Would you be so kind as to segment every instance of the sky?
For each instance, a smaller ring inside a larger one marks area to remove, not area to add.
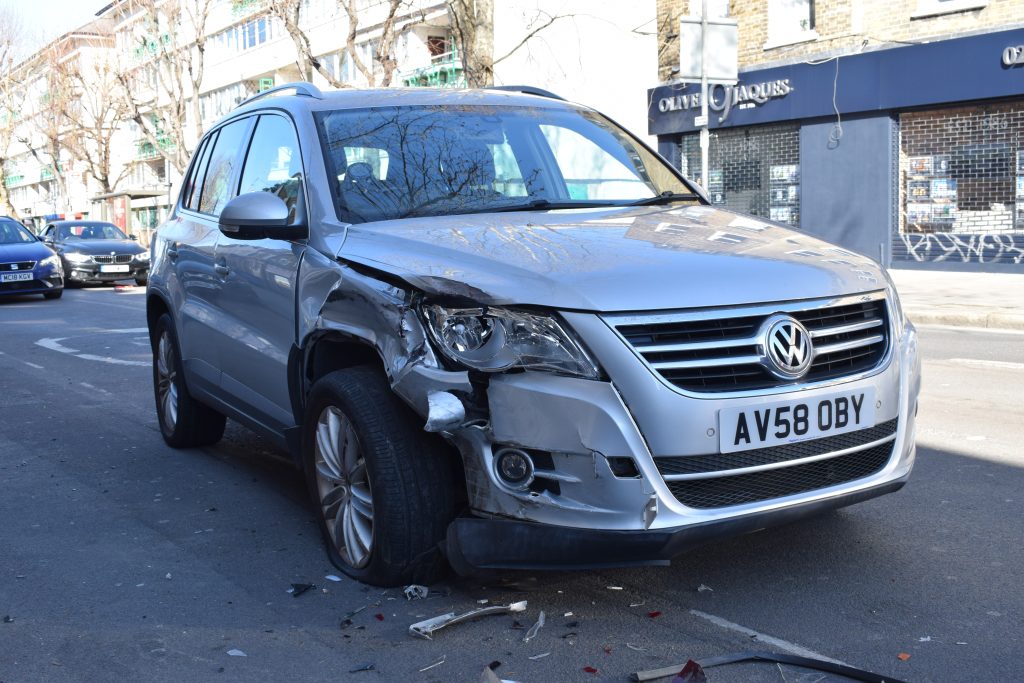
[[[110,2],[102,0],[0,0],[0,7],[21,18],[24,29],[24,57],[34,52],[44,45],[46,41],[89,22],[97,12]]]

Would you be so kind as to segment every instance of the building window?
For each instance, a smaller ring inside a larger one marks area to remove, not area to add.
[[[814,0],[768,0],[768,39],[763,49],[767,49],[816,39],[815,24]]]
[[[729,0],[707,0],[708,14],[709,19],[720,18],[727,18],[730,16],[729,9]],[[702,0],[689,0],[689,15],[699,17],[702,11]]]
[[[989,4],[989,0],[917,0],[917,6],[911,17],[913,19],[923,18],[945,14],[980,9],[985,7]]]

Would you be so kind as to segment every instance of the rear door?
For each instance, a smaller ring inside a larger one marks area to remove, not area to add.
[[[278,432],[295,424],[289,394],[288,369],[289,354],[296,340],[296,303],[295,286],[300,261],[306,247],[305,240],[262,239],[258,240],[240,240],[221,234],[216,249],[216,267],[219,277],[221,324],[227,334],[221,356],[222,371],[221,386],[231,402],[267,428]],[[291,120],[283,114],[263,113],[259,117],[247,151],[238,193],[271,192],[282,198],[291,211],[292,223],[306,224],[302,163],[297,134]]]
[[[221,364],[220,349],[223,345],[224,330],[219,309],[221,279],[214,268],[215,248],[219,237],[218,216],[224,205],[234,195],[243,147],[254,121],[253,116],[229,122],[209,135],[182,192],[180,208],[175,219],[161,227],[160,236],[175,274],[171,293],[176,305],[179,343],[187,377],[193,387],[214,395],[219,395]]]

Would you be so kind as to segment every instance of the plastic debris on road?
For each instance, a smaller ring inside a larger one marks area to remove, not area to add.
[[[652,611],[647,614],[648,617],[653,619],[659,617],[663,614],[662,613],[661,611]]]
[[[285,592],[291,593],[293,597],[298,597],[304,593],[316,588],[316,585],[312,584],[296,583],[292,583],[290,588]]]
[[[326,575],[324,578],[327,580],[334,582],[341,582],[342,580],[339,576],[331,574],[332,575]]]
[[[442,665],[446,660],[446,656],[441,656],[443,657],[439,660],[422,668],[419,669],[419,672],[424,672]]]
[[[908,661],[911,657],[910,653],[902,652],[897,655],[897,658],[901,660],[902,661]]]
[[[697,589],[697,592],[713,592],[713,589],[708,586],[704,584],[700,584]]]
[[[403,591],[404,596],[408,600],[423,599],[429,596],[429,589],[425,586],[413,584],[405,587]]]
[[[9,615],[5,615],[3,618],[3,623],[13,623],[14,619],[14,618]]]
[[[618,591],[622,591],[624,587],[618,586],[612,586],[610,585],[605,588],[608,590]]]
[[[375,670],[375,663],[368,663],[349,670],[349,673],[366,672]]]
[[[247,657],[247,654],[245,652],[238,649],[232,649],[227,651],[227,655],[235,657]]]
[[[544,626],[545,620],[545,614],[543,610],[539,614],[538,619],[532,627],[528,630],[523,639],[523,642],[528,642],[536,636],[540,629]]]
[[[597,668],[588,665],[583,667],[582,670],[587,673],[594,675],[598,674],[599,670]]]
[[[533,660],[535,661],[551,655],[550,651],[536,655],[527,657],[529,658],[527,659]]]
[[[772,652],[746,651],[688,661],[685,665],[675,665],[653,670],[636,672],[631,675],[632,681],[651,681],[675,675],[671,683],[706,683],[704,669],[729,664],[744,662],[762,662],[793,665],[817,671],[837,674],[846,678],[867,683],[902,683],[894,678],[854,668],[836,661]]]
[[[477,619],[485,616],[523,612],[527,606],[527,601],[521,601],[505,605],[495,605],[472,610],[459,615],[452,612],[434,617],[412,624],[409,628],[410,635],[430,640],[435,632],[449,626]]]

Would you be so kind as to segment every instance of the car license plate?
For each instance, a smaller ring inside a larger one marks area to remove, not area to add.
[[[100,265],[100,273],[127,273],[130,269],[128,265]]]
[[[727,453],[815,439],[871,427],[875,425],[875,407],[874,388],[868,388],[806,399],[722,409],[719,414],[719,430],[720,452]]]
[[[6,273],[0,274],[0,281],[5,282],[32,281],[34,275],[30,272],[25,272],[23,273]]]

